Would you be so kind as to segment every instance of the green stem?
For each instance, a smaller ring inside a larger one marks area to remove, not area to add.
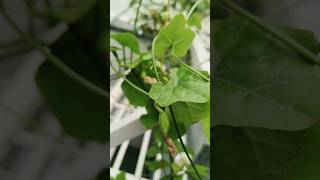
[[[123,80],[127,82],[130,86],[144,94],[148,96],[150,95],[145,91],[142,89],[138,87],[133,83],[126,78],[125,75],[120,72],[119,72],[110,64],[112,69],[115,71],[116,75],[117,75],[122,78],[123,78]]]
[[[152,56],[153,66],[155,71],[156,77],[158,81],[159,83],[160,81],[160,80],[158,72],[156,66],[156,62],[154,52],[155,42],[158,37],[157,36],[153,39],[152,46]]]
[[[179,138],[180,144],[181,142],[182,147],[188,158],[193,168],[200,180],[201,180],[201,177],[199,173],[194,164],[194,163],[190,157],[188,152],[185,146],[181,137],[181,135],[177,125],[176,121],[172,107],[173,106],[169,106],[170,112],[175,128],[176,131]]]
[[[192,72],[196,74],[205,80],[205,81],[210,82],[210,79],[195,69],[190,66],[186,64],[180,59],[174,56],[172,56],[178,63],[186,68]]]
[[[123,58],[124,65],[127,67],[128,65],[126,59],[126,53],[125,46],[122,46]]]
[[[3,6],[3,2],[1,0],[0,2],[0,8],[4,16],[8,22],[17,33],[23,38],[32,46],[40,51],[47,59],[50,62],[60,70],[72,79],[77,82],[84,87],[96,94],[105,98],[109,98],[108,94],[109,93],[94,84],[81,76],[62,62],[62,61],[52,54],[51,53],[49,49],[47,47],[43,46],[39,43],[31,36],[27,34],[14,22],[12,18],[8,15]]]
[[[133,32],[136,33],[137,27],[138,18],[140,10],[141,4],[142,4],[142,0],[139,0],[139,2],[136,14],[134,23]]]
[[[245,18],[249,21],[262,29],[278,39],[288,46],[295,50],[301,55],[310,61],[319,66],[320,66],[320,59],[318,56],[302,46],[302,45],[298,43],[294,40],[288,36],[281,32],[275,28],[265,23],[258,18],[248,12],[229,0],[220,0],[221,3],[228,8],[233,11],[237,13]]]
[[[121,69],[121,64],[120,60],[116,51],[111,50],[111,51],[115,58],[118,65],[118,71],[122,70]]]
[[[155,102],[154,105],[156,109],[159,113],[163,112],[163,108],[162,110]]]
[[[203,0],[200,0],[196,2],[192,7],[188,13],[186,19],[188,20],[196,8],[202,1]]]
[[[141,4],[142,4],[142,0],[140,0],[138,6],[134,22],[133,33],[135,34],[137,30],[137,26],[138,18],[140,10]],[[133,53],[131,50],[130,57],[130,62],[132,62],[133,57]]]
[[[130,86],[131,86],[142,93],[148,96],[150,95],[145,91],[142,89],[138,87],[133,83],[126,78],[122,73],[121,76]]]

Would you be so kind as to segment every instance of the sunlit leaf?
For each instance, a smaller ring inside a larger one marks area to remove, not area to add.
[[[164,83],[160,82],[160,83],[153,84],[151,89],[149,93],[150,97],[155,100],[155,102],[161,106],[167,106],[172,104],[176,102],[184,102],[203,103],[208,102],[210,98],[210,93],[209,95],[210,87],[210,83],[203,80],[193,73],[188,70],[184,68],[173,68],[170,72],[170,78],[168,82]]]
[[[185,17],[181,14],[179,14],[174,17],[168,25],[160,29],[155,42],[155,56],[158,57],[163,57],[168,48],[170,48],[171,54],[177,57],[181,57],[186,55],[187,51],[190,47],[193,40],[195,36],[194,32],[186,27],[186,22]]]

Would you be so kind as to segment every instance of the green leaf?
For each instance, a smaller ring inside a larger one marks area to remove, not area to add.
[[[177,121],[183,123],[187,126],[200,121],[203,127],[204,133],[205,134],[207,138],[209,143],[210,143],[210,101],[206,102],[208,103],[192,103],[180,102],[173,104],[173,108],[176,118]]]
[[[193,26],[199,29],[201,29],[201,25],[202,19],[201,15],[197,13],[193,13],[189,20],[188,19],[188,24],[189,26]]]
[[[188,125],[199,122],[200,121],[210,117],[210,101],[206,102],[208,103],[193,103],[179,102],[174,104],[173,107],[173,108],[176,118],[177,121],[185,124]]]
[[[208,168],[205,166],[198,164],[195,165],[195,166],[201,177],[208,177],[209,175]],[[190,164],[187,168],[187,174],[193,178],[193,179],[197,180],[199,179],[197,175],[191,165]]]
[[[254,25],[240,18],[229,18],[231,19],[214,21],[213,40],[213,46],[215,57],[214,61],[213,98],[213,111],[215,119],[214,125],[249,126],[269,128],[283,130],[298,130],[307,128],[318,122],[320,115],[320,105],[319,101],[320,97],[320,83],[314,83],[320,81],[320,68],[311,63],[296,53],[290,48],[284,45]],[[294,35],[297,41],[313,42],[316,40],[306,31],[300,31],[300,37],[296,32]],[[305,42],[301,44],[308,46]]]
[[[120,44],[126,47],[127,47],[132,50],[132,52],[139,54],[140,52],[139,42],[138,41],[135,36],[131,33],[116,33],[118,34],[113,34],[112,33],[111,38],[115,40]]]
[[[122,171],[117,175],[116,180],[126,180],[125,172],[123,171]]]
[[[169,81],[165,84],[161,82],[159,83],[153,84],[149,93],[150,97],[155,100],[156,103],[163,107],[170,105],[176,102],[186,102],[201,103],[205,103],[209,101],[210,97],[209,93],[210,89],[210,83],[203,80],[193,73],[188,70],[184,68],[173,68],[170,72],[170,77]]]
[[[214,155],[213,161],[211,163],[211,167],[213,167],[214,175],[213,179],[233,179],[231,180],[254,179],[296,180],[314,180],[320,178],[320,158],[319,154],[320,144],[320,125],[318,124],[311,128],[299,131],[290,131],[270,130],[262,128],[253,128],[218,127],[214,129],[214,133],[210,133],[213,135],[214,147],[210,150]]]
[[[149,129],[154,127],[158,125],[158,120],[159,112],[155,109],[154,105],[154,101],[149,98],[146,105],[147,114],[143,115],[140,117],[140,121],[145,127],[145,128]]]
[[[193,40],[195,36],[194,32],[186,27],[186,22],[185,18],[182,13],[174,17],[168,25],[160,29],[155,42],[155,56],[159,58],[164,56],[164,55],[168,48],[171,48],[171,54],[177,57],[181,57],[186,55],[187,51],[190,47]]]
[[[102,98],[88,90],[67,76],[46,60],[39,68],[35,78],[38,87],[46,103],[50,109],[57,118],[63,130],[66,134],[84,141],[92,140],[101,142],[105,142],[109,139],[109,135],[105,130],[109,128],[108,117],[106,109],[109,108],[105,98]],[[107,65],[106,60],[100,58],[102,52],[96,49],[101,33],[101,29],[92,27],[90,31],[84,29],[77,31],[71,28],[66,32],[55,42],[50,47],[51,52],[60,59],[67,65],[83,77],[104,89],[106,89],[107,76],[105,74]],[[87,20],[91,18],[93,13],[95,14],[100,12],[99,9],[102,4],[97,4],[97,6],[79,22],[69,27],[75,27],[79,25],[88,24]],[[87,46],[82,45],[87,41],[92,42]],[[100,19],[97,23],[106,23]],[[99,62],[103,64],[98,66]]]
[[[130,103],[131,104],[135,106],[146,106],[149,97],[141,92],[132,87],[130,84],[125,81],[124,80],[121,86],[121,87],[124,93],[128,99]],[[133,69],[126,77],[127,79],[138,87],[142,89],[145,89],[145,86],[137,74]]]
[[[161,161],[147,161],[145,162],[145,166],[152,171],[154,171],[160,168],[164,168],[168,166],[170,166],[170,162],[166,161],[167,160],[163,160]]]

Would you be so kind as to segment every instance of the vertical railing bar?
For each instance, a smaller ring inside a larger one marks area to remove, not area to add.
[[[141,178],[143,170],[145,160],[149,144],[151,136],[152,130],[150,129],[151,130],[147,130],[144,135],[138,159],[135,171],[135,175],[138,179]]]
[[[114,163],[113,166],[114,169],[119,170],[123,160],[125,154],[128,147],[130,141],[126,140],[128,141],[123,142],[121,145],[118,153]]]

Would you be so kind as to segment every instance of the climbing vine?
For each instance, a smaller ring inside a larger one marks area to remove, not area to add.
[[[186,147],[181,138],[187,128],[191,125],[198,122],[203,125],[204,133],[207,137],[208,143],[210,137],[209,133],[210,129],[210,80],[209,73],[193,67],[190,63],[189,50],[197,33],[201,28],[202,15],[195,11],[201,3],[208,3],[205,1],[198,1],[193,4],[186,13],[182,11],[178,13],[171,13],[170,8],[177,5],[168,1],[162,5],[160,13],[152,12],[150,16],[154,17],[153,28],[145,28],[146,22],[139,26],[144,31],[148,30],[153,37],[150,41],[150,48],[146,51],[141,50],[138,40],[135,35],[139,21],[139,11],[134,22],[135,26],[132,32],[117,33],[111,34],[111,38],[119,44],[110,48],[111,53],[115,59],[110,65],[112,70],[120,77],[124,80],[121,86],[131,105],[136,106],[142,106],[146,108],[147,114],[142,116],[140,120],[146,128],[153,129],[155,136],[156,143],[149,149],[148,156],[155,157],[156,153],[162,153],[163,157],[168,159],[163,159],[159,161],[147,161],[146,164],[150,170],[155,170],[161,168],[165,168],[169,167],[170,173],[163,178],[176,179],[180,179],[185,174],[194,179],[201,179],[208,176],[207,168],[193,162],[190,148]],[[137,11],[141,10],[142,2],[138,1]],[[143,17],[147,20],[151,18]],[[154,19],[157,17],[158,21]]]

